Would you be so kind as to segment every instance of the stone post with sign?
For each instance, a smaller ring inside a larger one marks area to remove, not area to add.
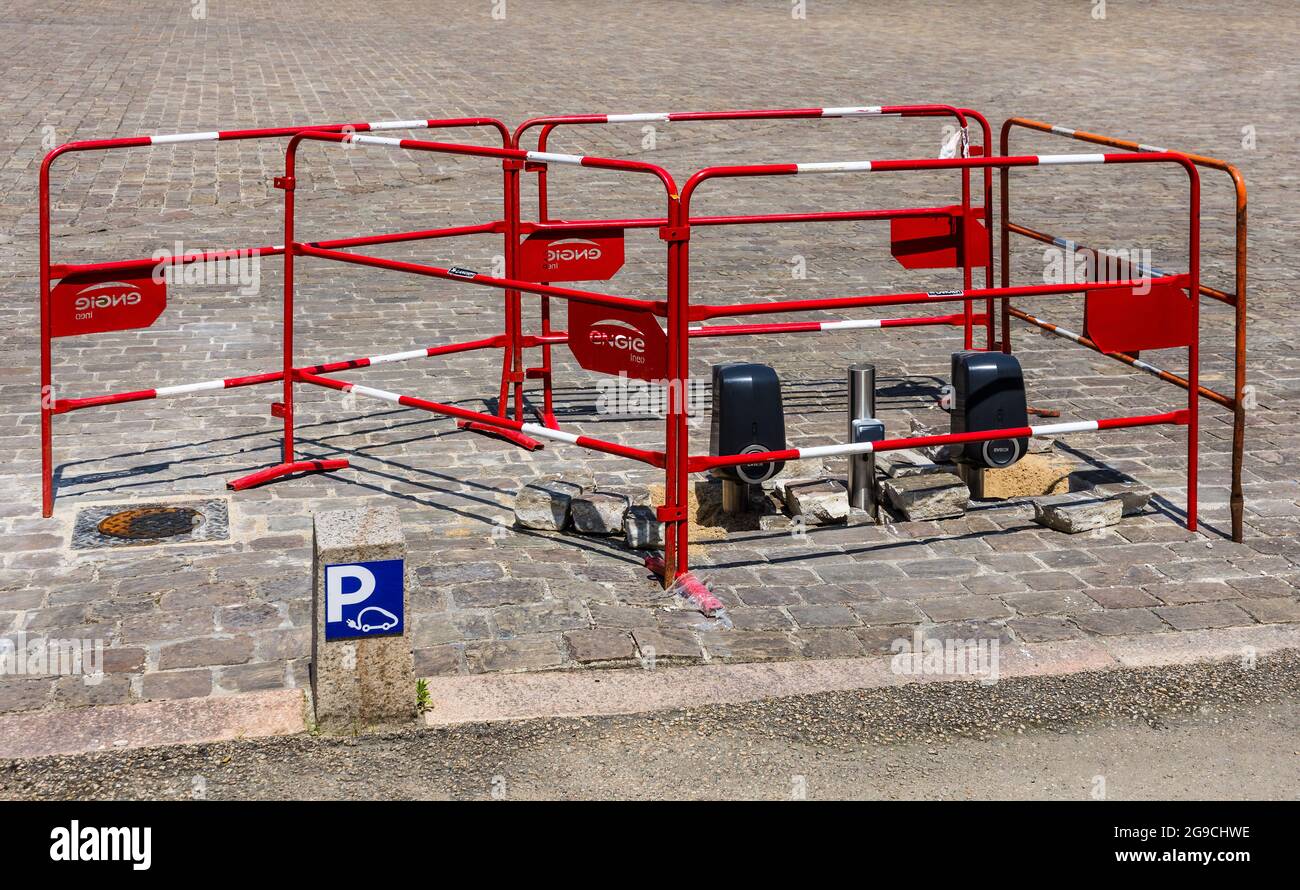
[[[391,506],[317,512],[314,517],[313,645],[311,679],[317,726],[327,732],[354,731],[365,726],[408,721],[416,716],[416,695],[412,647],[405,633],[407,594],[405,553],[406,547],[397,510]]]

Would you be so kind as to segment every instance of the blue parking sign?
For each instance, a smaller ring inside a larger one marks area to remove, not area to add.
[[[404,630],[403,589],[404,581],[404,559],[396,559],[346,564],[325,565],[325,606],[326,610],[325,637],[326,641],[372,636],[401,635]]]

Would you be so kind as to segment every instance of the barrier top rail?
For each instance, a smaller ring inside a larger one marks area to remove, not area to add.
[[[558,126],[640,122],[689,122],[755,120],[824,119],[859,118],[879,116],[952,116],[964,130],[967,126],[967,117],[971,117],[980,123],[987,139],[991,134],[986,118],[977,111],[944,104],[919,104],[913,105],[852,106],[819,108],[732,110],[689,112],[610,113],[543,116],[529,119],[514,130],[514,144],[521,147],[523,134],[532,128],[541,128],[538,138],[538,147],[543,149],[550,133]]]
[[[191,143],[236,141],[290,137],[306,130],[344,133],[381,131],[401,129],[427,129],[489,127],[495,129],[505,147],[510,145],[510,131],[504,123],[492,118],[474,118],[398,120],[215,131],[121,137],[65,143],[51,150],[43,159],[40,171],[41,236],[43,247],[48,236],[49,218],[49,176],[54,162],[64,154]],[[111,263],[59,264],[49,265],[51,277],[56,278],[87,271],[125,271],[153,266],[161,262],[177,265],[226,259],[237,249],[207,251],[175,257],[147,258]],[[282,245],[238,249],[256,256],[277,255],[284,249]]]

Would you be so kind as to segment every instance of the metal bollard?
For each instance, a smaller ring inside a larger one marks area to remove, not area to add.
[[[861,436],[860,427],[855,430],[855,421],[875,418],[875,366],[870,364],[851,365],[848,371],[848,426],[849,442],[855,442]],[[849,455],[848,490],[850,506],[855,509],[867,511],[874,519],[877,511],[874,480],[875,472],[875,457],[873,453]]]

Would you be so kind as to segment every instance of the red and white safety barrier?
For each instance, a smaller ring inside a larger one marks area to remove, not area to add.
[[[1190,417],[1187,409],[1160,414],[1098,419],[963,433],[955,433],[881,440],[873,442],[848,443],[721,456],[699,456],[691,458],[691,469],[697,471],[725,466],[873,453],[895,450],[1037,436],[1049,436],[1156,425],[1188,425]]]

